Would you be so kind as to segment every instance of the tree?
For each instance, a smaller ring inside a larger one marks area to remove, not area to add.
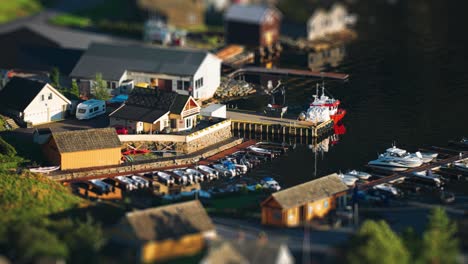
[[[403,233],[402,232],[402,237],[404,244],[411,255],[412,263],[416,263],[420,258],[419,258],[421,251],[421,240],[419,235],[415,232],[413,228],[409,227],[410,228],[405,229]]]
[[[94,84],[94,96],[96,99],[103,100],[108,100],[110,97],[106,87],[106,82],[102,79],[102,75],[101,73],[97,73],[95,77]]]
[[[437,207],[430,213],[428,225],[423,235],[422,241],[421,260],[424,263],[431,263],[435,264],[440,263],[457,263],[457,258],[459,255],[459,250],[458,241],[455,237],[457,230],[456,224],[450,221],[444,209]]]
[[[69,91],[72,96],[76,96],[76,98],[79,98],[80,96],[78,85],[76,81],[77,80],[72,80],[72,82],[71,86],[70,91]]]
[[[404,264],[409,263],[409,254],[400,238],[391,229],[385,221],[373,221],[369,220],[364,222],[360,229],[351,241],[351,243],[347,257],[349,263],[363,263],[361,264],[372,263],[390,264],[395,263]]]
[[[9,157],[14,157],[17,153],[16,149],[2,138],[0,136],[0,154],[5,155]]]
[[[58,68],[56,67],[54,67],[50,73],[50,77],[52,86],[55,88],[60,90],[61,89],[60,82],[60,72]]]
[[[64,240],[68,246],[70,251],[70,259],[69,259],[71,263],[98,263],[98,254],[101,249],[105,243],[104,235],[100,225],[94,222],[94,221],[89,215],[85,221],[78,221],[73,224],[68,230],[65,230]]]

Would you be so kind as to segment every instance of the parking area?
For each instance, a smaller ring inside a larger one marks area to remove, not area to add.
[[[35,126],[34,128],[49,128],[54,131],[64,131],[75,130],[95,128],[104,128],[109,126],[109,118],[107,114],[104,114],[88,120],[79,120],[74,117],[70,117],[64,120],[56,122]]]

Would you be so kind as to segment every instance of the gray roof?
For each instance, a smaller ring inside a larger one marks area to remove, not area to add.
[[[213,223],[200,202],[197,199],[192,201],[152,208],[144,210],[127,213],[118,227],[119,232],[115,238],[123,238],[126,240],[134,239],[138,241],[162,241],[168,239],[178,239],[184,236],[194,234],[207,232],[216,230]]]
[[[281,206],[284,209],[292,208],[303,205],[309,202],[311,202],[332,196],[333,195],[345,191],[349,189],[342,181],[336,173],[335,173],[292,187],[272,194],[272,196]]]
[[[231,5],[224,15],[224,19],[227,21],[235,21],[248,23],[259,24],[263,21],[267,13],[271,10],[280,15],[281,15],[279,11],[275,8],[264,5],[246,5],[238,4],[236,5]]]
[[[279,252],[282,250],[287,250],[291,258],[290,261],[294,263],[294,259],[290,254],[289,250],[283,243],[273,243],[259,239],[258,241],[254,240],[228,241],[213,241],[210,245],[208,253],[201,263],[214,263],[218,264],[229,263],[278,263],[279,259]]]
[[[86,49],[93,42],[104,42],[109,43],[113,42],[126,43],[136,43],[136,41],[129,39],[111,36],[110,35],[88,32],[50,25],[42,21],[41,15],[47,17],[47,13],[39,15],[16,20],[5,24],[0,25],[0,34],[11,32],[23,28],[29,29],[43,36],[56,43],[62,48],[77,49]]]
[[[121,143],[115,129],[113,128],[102,128],[100,129],[93,129],[81,130],[58,132],[52,132],[52,136],[57,146],[59,152],[62,153],[93,150],[100,149],[117,148],[121,148]]]
[[[181,76],[189,76],[195,74],[205,58],[209,53],[205,51],[174,48],[167,48],[139,45],[118,45],[94,43],[89,48],[83,55],[75,67],[70,75],[73,77],[90,78],[94,78],[95,74],[99,72],[102,73],[104,79],[109,80],[119,80],[126,70],[151,73],[157,73]]]

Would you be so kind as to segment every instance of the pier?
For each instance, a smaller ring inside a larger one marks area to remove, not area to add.
[[[259,138],[263,140],[267,140],[277,138],[295,137],[306,138],[315,138],[325,134],[333,128],[333,120],[331,120],[317,124],[305,121],[300,121],[290,118],[283,118],[267,116],[253,112],[245,112],[227,111],[227,118],[231,119],[231,128],[234,133],[241,132],[245,135],[246,133],[251,134],[265,135],[265,138]]]
[[[423,171],[436,169],[443,165],[449,164],[459,160],[468,159],[468,151],[462,151],[455,155],[450,156],[444,159],[437,160],[423,165],[419,167],[409,169],[405,171],[401,172],[397,172],[379,179],[369,182],[364,184],[358,185],[359,190],[365,190],[373,187],[374,186],[379,184],[392,182],[407,177],[411,177],[414,172],[419,172]],[[459,153],[463,153],[460,157]]]
[[[305,77],[312,77],[328,79],[339,80],[347,80],[350,76],[347,74],[342,73],[322,72],[318,72],[306,70],[302,70],[282,68],[274,68],[268,69],[263,67],[250,66],[246,67],[240,68],[231,73],[226,76],[232,78],[243,75],[248,74],[257,74],[280,75],[292,76]]]

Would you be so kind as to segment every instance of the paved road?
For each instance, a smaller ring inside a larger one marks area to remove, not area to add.
[[[296,251],[302,251],[304,248],[304,229],[298,228],[287,229],[285,228],[276,228],[261,226],[260,223],[248,220],[232,219],[217,217],[212,217],[212,219],[220,236],[230,240],[238,239],[240,234],[246,239],[256,239],[260,233],[264,232],[267,236],[268,240],[277,243],[286,243],[291,250]],[[335,252],[334,247],[348,240],[353,231],[351,228],[341,228],[326,231],[312,230],[308,230],[309,242],[308,252],[331,255]]]

